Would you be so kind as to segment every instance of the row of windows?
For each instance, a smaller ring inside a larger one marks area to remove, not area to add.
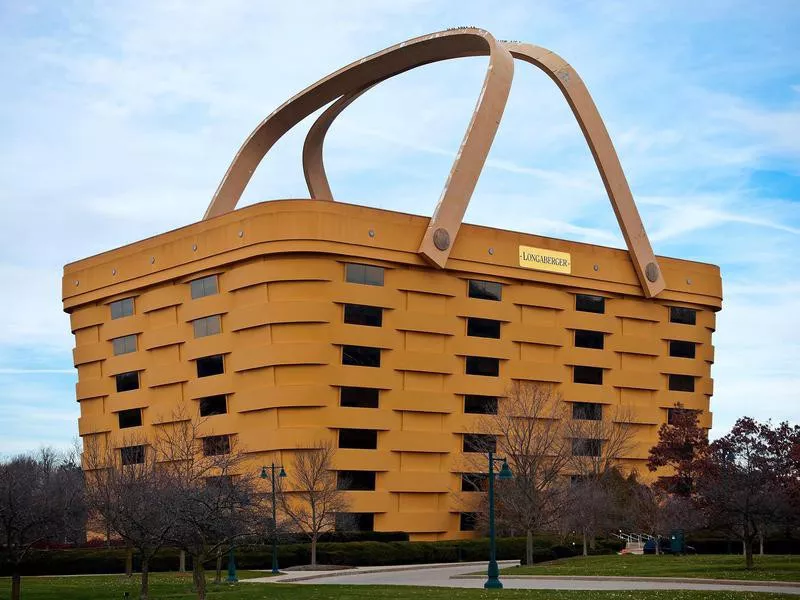
[[[191,294],[191,298],[195,299],[217,294],[219,291],[217,274],[190,281]],[[134,298],[125,298],[110,303],[111,320],[114,320],[133,315],[135,311]]]
[[[230,436],[226,435],[216,435],[202,438],[202,451],[204,456],[215,456],[229,454],[231,450],[231,443]],[[120,448],[120,456],[122,465],[143,464],[145,461],[146,449],[145,445],[137,445]]]
[[[201,417],[206,417],[224,414],[227,414],[227,399],[225,395],[215,395],[199,399],[199,412]],[[142,409],[140,408],[121,410],[117,413],[119,428],[121,429],[142,426]]]

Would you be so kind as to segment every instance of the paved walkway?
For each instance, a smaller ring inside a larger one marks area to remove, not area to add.
[[[321,585],[402,585],[463,588],[482,588],[484,579],[466,576],[486,569],[486,562],[431,565],[409,565],[394,567],[366,567],[349,570],[317,572],[307,571],[293,571],[281,576],[242,580],[244,582],[291,583]],[[744,582],[663,578],[581,577],[518,576],[501,578],[505,588],[512,589],[610,590],[678,590],[767,592],[800,595],[800,585],[765,582]],[[501,568],[516,565],[517,561],[500,562]]]

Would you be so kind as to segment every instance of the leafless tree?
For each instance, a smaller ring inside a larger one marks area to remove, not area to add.
[[[79,541],[69,538],[77,528],[74,517],[82,518],[85,514],[82,476],[73,456],[61,454],[49,449],[44,449],[35,455],[22,455],[0,462],[0,556],[12,572],[11,585],[11,600],[19,600],[21,589],[20,566],[36,543],[50,542]]]
[[[551,384],[515,380],[508,389],[505,397],[499,400],[497,415],[484,416],[477,421],[480,431],[497,431],[497,453],[507,459],[514,475],[512,480],[497,482],[496,516],[500,527],[525,532],[527,538],[526,553],[529,565],[533,560],[533,533],[550,525],[556,517],[560,504],[562,486],[558,485],[562,472],[571,459],[571,446],[565,434],[566,406],[561,395]]]
[[[344,493],[338,489],[336,474],[332,467],[332,461],[335,450],[331,442],[321,442],[315,446],[300,448],[296,450],[289,478],[293,485],[281,494],[283,510],[296,527],[309,537],[311,542],[311,564],[316,565],[317,542],[321,534],[334,528],[337,513],[347,512],[348,506]]]

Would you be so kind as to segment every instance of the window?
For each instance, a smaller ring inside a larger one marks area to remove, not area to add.
[[[675,425],[678,420],[682,417],[690,415],[695,415],[695,420],[696,420],[701,411],[689,409],[679,408],[668,408],[668,417],[667,422],[671,425]]]
[[[471,317],[467,319],[467,336],[500,339],[500,322],[495,320]]]
[[[373,471],[365,471],[350,470],[346,471],[337,471],[337,489],[349,491],[375,491],[376,473]]]
[[[115,301],[110,304],[111,314],[111,319],[117,319],[133,315],[134,313],[134,298],[127,298],[121,300]]]
[[[199,279],[190,282],[191,290],[191,298],[196,299],[217,294],[218,292],[218,279],[216,274]]]
[[[572,404],[572,420],[589,420],[598,421],[602,420],[602,404],[581,402],[576,402]]]
[[[469,280],[468,285],[468,296],[471,298],[483,299],[487,300],[500,301],[502,296],[502,285],[495,282],[476,280]]]
[[[499,377],[499,359],[495,358],[481,357],[474,357],[468,356],[466,359],[466,374],[484,376]]]
[[[344,322],[350,324],[378,327],[382,327],[382,308],[369,306],[360,305],[346,304],[344,308]]]
[[[604,349],[604,335],[602,332],[583,330],[576,330],[574,342],[576,347],[598,349]]]
[[[690,392],[695,392],[695,377],[686,375],[669,374],[669,390],[673,391]]]
[[[137,427],[142,425],[142,409],[131,409],[129,410],[125,410],[118,412],[118,418],[119,428],[121,429],[133,427]]]
[[[367,285],[380,286],[384,286],[384,268],[370,265],[346,263],[346,281],[352,283],[363,284]]]
[[[603,369],[598,367],[580,366],[573,366],[573,382],[576,383],[599,385],[603,385]]]
[[[337,513],[335,516],[335,531],[354,531],[369,532],[374,531],[374,513]]]
[[[136,346],[137,336],[134,334],[112,339],[113,351],[114,355],[120,355],[135,352],[137,348]]]
[[[227,413],[227,400],[225,395],[215,395],[199,399],[199,406],[200,416],[203,417],[225,414]]]
[[[696,324],[696,310],[682,307],[670,306],[670,322],[683,324],[694,325]]]
[[[497,414],[498,410],[498,399],[492,396],[474,395],[464,395],[464,412],[471,414]]]
[[[465,512],[460,514],[460,523],[459,527],[461,531],[473,531],[476,529],[477,519],[477,513],[473,512]]]
[[[381,357],[381,353],[379,348],[346,345],[342,347],[342,364],[347,365],[371,367],[380,367]]]
[[[116,391],[119,393],[139,389],[140,384],[139,381],[139,374],[136,370],[132,372],[120,373],[115,376],[116,384]]]
[[[356,449],[377,449],[377,431],[366,429],[339,429],[339,448]]]
[[[218,435],[216,436],[210,436],[202,438],[203,452],[204,456],[213,456],[229,454],[231,449],[230,442],[230,437],[227,435]]]
[[[123,466],[137,464],[143,464],[145,457],[145,445],[138,445],[136,446],[132,446],[120,448],[121,460]]]
[[[478,453],[492,452],[496,451],[496,436],[489,434],[463,434],[463,452],[467,453],[472,452],[480,452]]]
[[[687,358],[694,359],[696,355],[696,345],[694,342],[670,340],[669,345],[669,356],[674,357]]]
[[[594,457],[598,457],[601,455],[602,445],[602,439],[594,439],[578,438],[572,440],[572,452],[573,456]]]
[[[223,355],[215,355],[211,356],[196,359],[197,377],[205,377],[217,375],[224,373],[224,364]]]
[[[487,475],[482,473],[463,473],[461,477],[461,492],[478,492],[484,490],[487,480]]]
[[[197,319],[193,321],[194,337],[199,338],[219,334],[221,331],[221,319],[220,315],[215,315]]]
[[[576,294],[576,311],[598,313],[603,314],[605,311],[605,298],[601,296],[588,295],[582,294]]]
[[[379,389],[356,387],[342,387],[340,390],[340,406],[345,407],[370,408],[379,408]]]

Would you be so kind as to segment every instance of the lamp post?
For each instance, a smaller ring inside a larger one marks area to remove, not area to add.
[[[286,477],[286,473],[283,466],[272,463],[269,467],[263,465],[260,477],[265,480],[271,477],[266,473],[269,468],[271,472],[272,515],[272,573],[275,575],[279,574],[277,551],[277,523],[276,490],[276,469],[280,469],[277,477]]]
[[[489,466],[488,494],[489,500],[489,524],[490,546],[490,558],[488,566],[487,579],[484,584],[484,588],[489,589],[501,589],[503,586],[499,579],[499,570],[496,558],[495,523],[494,469],[495,462],[503,462],[498,475],[499,480],[508,480],[514,478],[506,459],[493,456],[495,452],[488,452]]]

